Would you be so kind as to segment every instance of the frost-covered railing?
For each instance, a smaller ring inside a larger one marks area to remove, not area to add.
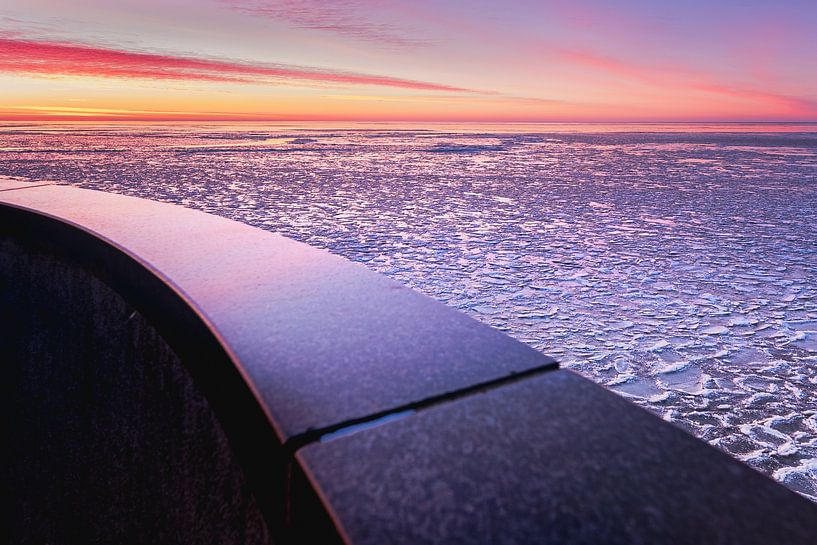
[[[64,186],[0,180],[0,350],[4,365],[4,485],[11,501],[9,542],[258,543],[272,542],[381,544],[388,543],[813,543],[817,532],[817,507],[791,491],[619,397],[566,370],[558,370],[556,362],[505,335],[347,260],[265,231],[173,205]]]

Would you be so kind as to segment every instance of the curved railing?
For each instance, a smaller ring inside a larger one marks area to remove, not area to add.
[[[768,542],[807,543],[817,534],[817,508],[810,502],[681,431],[570,372],[557,370],[556,362],[505,335],[347,260],[259,229],[173,205],[65,186],[0,181],[0,323],[7,374],[2,390],[11,424],[3,442],[13,446],[6,479],[15,502],[11,542],[187,542],[509,543]]]

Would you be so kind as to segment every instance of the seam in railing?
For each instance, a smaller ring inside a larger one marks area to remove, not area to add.
[[[460,389],[437,395],[358,418],[351,419],[318,429],[310,430],[290,438],[283,445],[285,451],[292,455],[299,449],[311,443],[330,440],[362,430],[374,427],[407,417],[420,410],[466,397],[478,393],[484,392],[510,384],[550,371],[557,370],[559,366],[558,362],[554,361],[547,364],[517,372],[495,379],[476,384]]]
[[[0,192],[14,191],[19,190],[31,189],[32,188],[50,186],[55,184],[52,183],[43,183],[41,184],[31,185],[19,187],[0,189]]]

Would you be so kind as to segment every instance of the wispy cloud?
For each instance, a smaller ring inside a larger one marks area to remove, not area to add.
[[[466,89],[440,84],[393,77],[279,64],[264,64],[120,50],[67,42],[51,42],[30,40],[2,36],[0,40],[0,72],[5,72],[52,76],[87,76],[117,78],[136,78],[158,80],[177,80],[246,83],[283,82],[293,83],[308,82],[329,85],[356,86],[375,86],[427,91],[452,92],[471,92]]]
[[[381,0],[222,0],[224,4],[235,10],[281,22],[305,29],[330,32],[359,41],[400,48],[427,45],[428,41],[418,35],[418,31],[407,28],[404,20],[400,26],[376,19],[375,15],[389,12],[390,2]]]
[[[718,81],[709,74],[681,67],[665,66],[656,68],[583,50],[557,49],[557,56],[566,64],[588,68],[620,78],[647,84],[654,87],[670,88],[676,91],[695,91],[724,96],[728,98],[746,100],[789,109],[796,111],[817,112],[817,100],[760,90],[742,85]]]
[[[37,120],[42,119],[71,119],[75,118],[138,120],[142,119],[153,120],[159,119],[176,120],[196,120],[201,119],[224,120],[286,119],[286,115],[267,115],[252,113],[205,111],[171,110],[152,110],[138,109],[55,106],[11,105],[4,108],[0,118]]]

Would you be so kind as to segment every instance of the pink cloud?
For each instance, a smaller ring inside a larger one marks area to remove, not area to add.
[[[401,26],[375,20],[372,15],[389,11],[390,2],[379,0],[349,0],[343,1],[329,0],[223,0],[221,1],[234,10],[287,23],[300,28],[330,32],[357,40],[401,48],[427,45],[427,41],[418,37],[418,31],[407,29],[405,21],[401,21]],[[400,8],[399,4],[391,7]]]
[[[635,81],[662,88],[668,88],[686,91],[697,91],[724,96],[730,98],[754,101],[774,107],[780,107],[798,112],[809,113],[817,112],[817,101],[809,99],[766,91],[741,85],[719,82],[706,73],[678,67],[651,67],[586,51],[561,49],[556,49],[556,56],[566,64],[583,66],[621,78]]]
[[[255,64],[226,60],[218,60],[119,50],[73,43],[37,41],[0,36],[0,72],[22,73],[40,75],[60,75],[201,81],[251,83],[260,83],[272,81],[303,81],[327,84],[376,86],[431,91],[454,92],[472,92],[466,89],[440,84],[392,77],[287,65]]]

